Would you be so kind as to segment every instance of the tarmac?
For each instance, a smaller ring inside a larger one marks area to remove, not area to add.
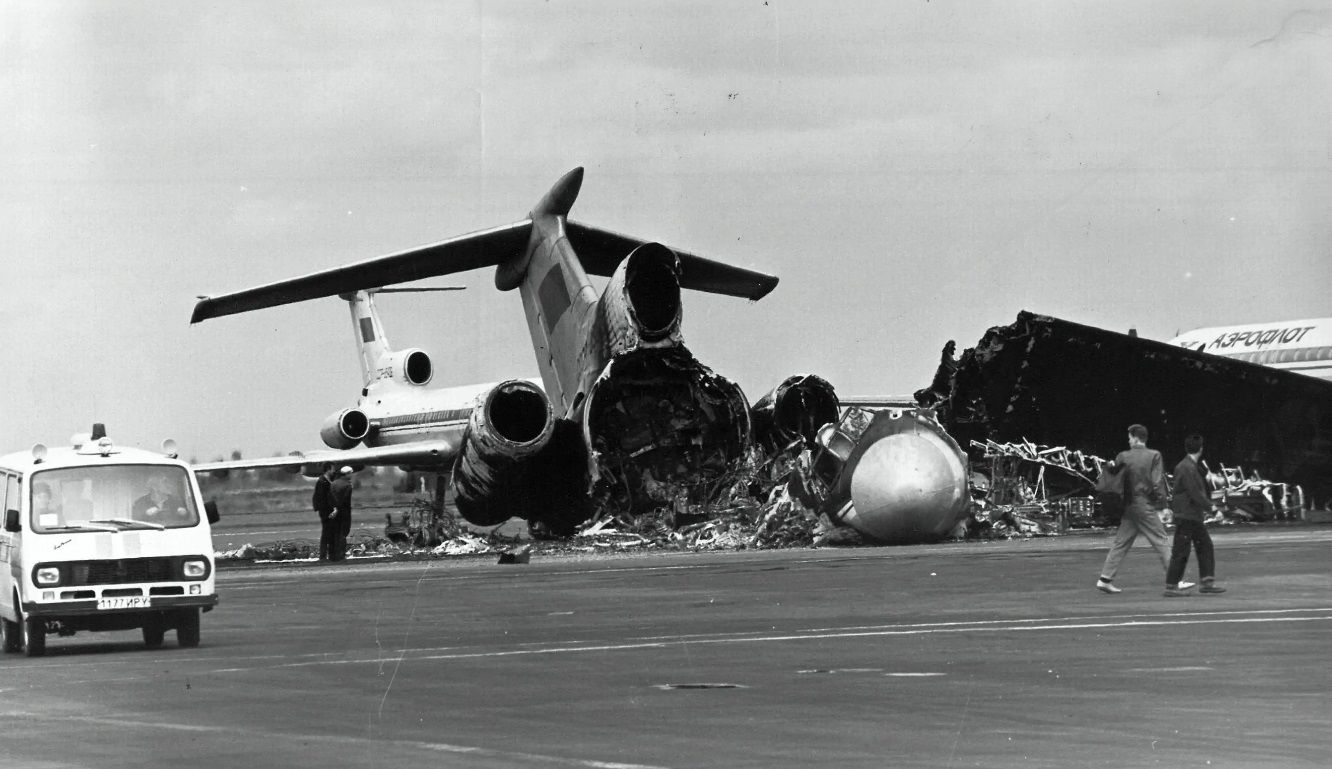
[[[1164,598],[1160,561],[1140,542],[1116,580],[1126,592],[1111,597],[1092,588],[1109,542],[1108,534],[931,546],[532,558],[529,564],[497,565],[495,555],[417,561],[225,567],[217,572],[221,605],[204,616],[201,647],[147,649],[133,632],[50,637],[46,657],[0,656],[1,767],[401,766],[638,768],[643,767],[1320,767],[1332,764],[1332,680],[1326,660],[1332,620],[1332,527],[1230,527],[1214,530],[1222,595]]]

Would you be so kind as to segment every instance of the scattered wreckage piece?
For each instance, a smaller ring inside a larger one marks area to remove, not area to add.
[[[1099,455],[1113,456],[1123,448],[1126,426],[1137,422],[1149,427],[1152,445],[1164,453],[1168,464],[1181,457],[1184,437],[1195,432],[1205,436],[1208,457],[1257,469],[1263,477],[1304,487],[1315,505],[1332,499],[1332,382],[1023,311],[1012,325],[990,328],[976,346],[963,352],[955,364],[941,363],[949,386],[936,401],[940,423],[961,443],[1035,440],[1051,445],[1075,445]],[[939,395],[932,387],[923,393],[932,399]]]
[[[936,541],[946,536],[966,513],[969,505],[967,488],[968,472],[966,455],[935,418],[932,409],[887,409],[868,416],[860,409],[849,407],[840,422],[823,427],[818,438],[822,448],[813,460],[814,474],[826,490],[818,509],[834,523],[848,525],[872,541],[890,544],[907,544]]]
[[[973,467],[984,468],[984,473],[973,472],[971,485],[973,513],[968,532],[971,536],[985,531],[993,524],[1003,523],[1006,527],[994,527],[1005,534],[1046,535],[1062,533],[1070,528],[1093,528],[1112,524],[1095,499],[1093,484],[1110,461],[1096,455],[1061,446],[1049,447],[1024,440],[1018,442],[972,441]]]
[[[1204,460],[1203,465],[1212,488],[1212,498],[1222,511],[1222,517],[1219,522],[1262,522],[1274,520],[1296,520],[1301,518],[1305,505],[1304,489],[1298,485],[1274,482],[1263,479],[1255,470],[1246,475],[1242,467],[1231,468],[1219,465],[1219,471],[1211,471]]]
[[[709,503],[734,474],[749,441],[748,403],[737,385],[702,365],[686,348],[667,349],[646,348],[629,352],[609,363],[587,404],[586,431],[592,451],[593,497],[601,508],[612,508],[639,515],[672,505],[682,494],[689,504]]]
[[[525,544],[501,553],[497,563],[500,565],[525,564],[530,563],[532,548],[530,544]]]

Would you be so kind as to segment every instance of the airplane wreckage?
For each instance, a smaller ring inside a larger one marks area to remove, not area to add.
[[[859,421],[841,419],[838,399],[831,384],[816,375],[792,375],[751,407],[738,385],[707,367],[685,346],[681,333],[683,288],[758,300],[774,289],[779,279],[566,219],[584,177],[581,167],[563,176],[522,221],[337,268],[198,301],[191,322],[336,294],[350,302],[362,349],[365,384],[357,407],[333,414],[320,431],[329,449],[276,458],[200,464],[197,471],[283,465],[307,471],[325,461],[355,466],[390,465],[439,473],[464,519],[483,528],[521,517],[535,532],[564,537],[608,516],[634,519],[664,513],[679,523],[735,507],[743,496],[775,506],[794,497],[877,540],[906,542],[938,538],[967,507],[965,457],[927,412],[899,411]],[[383,286],[493,266],[498,290],[519,290],[543,386],[520,380],[477,386],[467,408],[445,407],[408,393],[429,383],[431,368],[424,351],[388,349],[373,309],[372,294]],[[610,278],[603,291],[594,289],[589,274]],[[769,509],[760,525],[777,526]]]
[[[1126,426],[1138,422],[1150,428],[1150,445],[1163,453],[1169,463],[1181,456],[1185,437],[1195,432],[1206,436],[1207,461],[1249,470],[1247,474],[1301,489],[1299,504],[1328,504],[1332,495],[1332,382],[1252,363],[1023,311],[1012,325],[990,328],[977,345],[954,359],[952,341],[945,347],[933,384],[915,394],[919,404],[936,409],[940,422],[954,439],[970,447],[977,461],[998,442],[1028,442],[1113,458],[1124,447]]]
[[[1329,490],[1332,383],[1024,312],[1012,326],[992,328],[976,347],[954,360],[950,341],[933,382],[908,402],[873,410],[841,405],[832,385],[816,375],[793,375],[751,406],[738,385],[700,362],[682,341],[683,288],[758,300],[774,290],[777,278],[567,219],[584,176],[580,167],[563,176],[519,222],[271,284],[199,299],[191,322],[331,295],[349,301],[362,353],[364,385],[357,406],[334,413],[319,431],[330,448],[274,458],[200,464],[198,471],[277,465],[309,473],[320,463],[393,466],[437,474],[435,510],[443,511],[447,492],[466,521],[485,528],[519,517],[538,535],[565,537],[609,525],[641,528],[656,519],[677,528],[747,515],[757,543],[793,543],[821,517],[876,542],[900,544],[939,540],[975,510],[976,474],[994,441],[1034,441],[1115,456],[1128,423],[1143,422],[1167,457],[1193,431],[1207,435],[1209,457],[1246,464],[1266,475],[1302,484],[1325,499]],[[389,349],[373,307],[373,294],[390,285],[486,267],[495,267],[495,286],[520,294],[541,379],[430,390],[430,358],[422,351]],[[610,278],[598,292],[588,275]]]

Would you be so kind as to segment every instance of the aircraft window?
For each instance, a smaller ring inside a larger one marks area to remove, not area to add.
[[[33,474],[31,486],[31,521],[33,530],[39,533],[66,532],[80,528],[95,531],[191,527],[200,522],[185,470],[179,467],[143,465],[101,465],[53,469]]]

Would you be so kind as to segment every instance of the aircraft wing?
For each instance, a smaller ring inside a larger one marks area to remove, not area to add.
[[[343,450],[328,449],[299,452],[284,456],[197,463],[191,466],[194,472],[269,467],[293,468],[326,462],[345,465],[374,465],[449,468],[458,452],[458,445],[446,440],[430,440],[374,447],[361,447]]]
[[[672,248],[679,258],[681,266],[680,286],[684,288],[756,300],[767,295],[778,283],[778,277],[729,265]],[[586,273],[607,277],[612,276],[618,264],[634,249],[648,241],[566,220],[566,234]]]
[[[190,322],[195,323],[212,318],[375,287],[412,281],[500,264],[527,246],[532,220],[526,219],[515,223],[463,235],[443,241],[237,292],[216,296],[202,297],[196,305]]]

